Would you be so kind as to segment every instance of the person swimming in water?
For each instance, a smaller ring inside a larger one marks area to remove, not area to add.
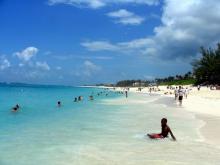
[[[17,104],[16,103],[15,107],[12,108],[12,112],[17,112],[19,110],[20,106]]]
[[[78,96],[78,101],[82,101],[83,99],[83,97],[82,96]]]
[[[13,107],[12,110],[12,112],[17,112],[18,110],[18,108],[17,107]]]
[[[61,101],[58,101],[57,104],[59,108],[61,105]]]
[[[166,118],[162,118],[161,121],[161,129],[162,127],[161,133],[157,134],[147,134],[149,138],[153,139],[160,138],[167,138],[169,133],[170,133],[171,136],[174,141],[176,141],[176,139],[172,132],[170,128],[167,124],[167,119]]]
[[[89,96],[89,100],[92,101],[94,100],[94,98],[91,94],[91,96]]]
[[[74,100],[74,102],[77,102],[77,97],[75,97]]]

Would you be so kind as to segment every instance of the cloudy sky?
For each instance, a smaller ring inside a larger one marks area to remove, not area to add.
[[[200,57],[199,50],[200,46],[213,47],[218,42],[220,42],[220,0],[117,0],[5,0],[0,0],[0,82],[19,82],[49,84],[79,85],[106,82],[115,82],[122,79],[148,79],[184,73],[191,70],[190,62],[194,59]]]

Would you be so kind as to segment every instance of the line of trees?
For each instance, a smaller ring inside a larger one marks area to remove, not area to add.
[[[188,71],[190,72],[185,73],[187,74],[181,75],[171,76],[163,78],[156,78],[155,81],[157,84],[163,83],[176,81],[183,80],[189,80],[194,79],[194,77],[192,73],[193,72]]]
[[[201,59],[197,60],[196,60],[192,63],[193,67],[194,74],[196,79],[196,83],[199,84],[203,83],[206,84],[216,84],[220,85],[220,43],[218,43],[216,49],[211,49],[213,48],[205,49],[203,46],[201,49],[201,55],[202,55]]]
[[[150,81],[144,80],[123,80],[118,82],[117,81],[116,86],[120,87],[124,87],[139,86],[149,86],[147,85],[151,82]]]
[[[130,86],[134,86],[134,84],[138,84],[141,86],[146,86],[150,84],[154,84],[155,83],[159,85],[171,85],[178,84],[182,85],[193,84],[203,84],[220,85],[220,43],[219,44],[218,42],[216,50],[212,48],[206,49],[202,46],[200,51],[201,55],[201,58],[192,62],[193,69],[193,73],[189,71],[186,74],[182,75],[171,76],[163,78],[155,78],[157,79],[151,81],[143,80],[125,80],[117,82],[116,86],[125,86],[123,87]]]

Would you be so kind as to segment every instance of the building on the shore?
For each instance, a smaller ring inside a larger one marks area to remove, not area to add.
[[[132,86],[135,87],[137,87],[146,86],[146,82],[134,82]]]

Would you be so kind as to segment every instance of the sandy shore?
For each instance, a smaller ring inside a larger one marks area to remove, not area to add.
[[[196,117],[202,120],[206,123],[200,130],[202,134],[205,138],[208,143],[220,146],[220,117],[211,116],[205,115],[196,115]]]
[[[220,91],[218,90],[210,90],[209,88],[205,87],[201,87],[200,91],[198,91],[196,87],[188,86],[184,86],[185,89],[186,87],[190,90],[189,94],[187,98],[188,99],[184,98],[182,108],[183,106],[183,110],[189,111],[190,113],[194,113],[196,117],[197,118],[204,121],[206,123],[200,130],[202,135],[208,143],[218,145],[220,145]],[[174,91],[169,89],[168,90],[166,86],[159,86],[156,90],[151,93],[154,93],[159,94],[163,97],[164,96],[174,98]],[[144,93],[149,93],[149,88],[146,87],[139,91],[138,88],[130,88],[129,92]],[[123,88],[116,88],[116,90],[123,90]]]

